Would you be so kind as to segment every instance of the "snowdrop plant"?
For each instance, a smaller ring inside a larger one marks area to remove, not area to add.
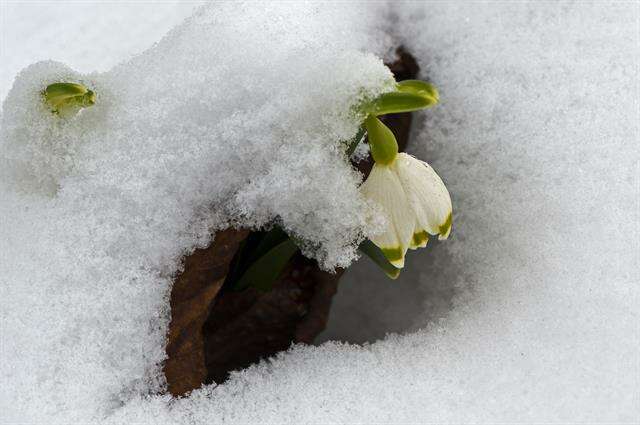
[[[365,197],[377,203],[382,209],[387,222],[381,234],[371,237],[372,242],[379,247],[392,265],[397,268],[403,268],[406,250],[426,247],[429,234],[438,235],[441,240],[447,238],[451,230],[452,218],[452,207],[449,194],[442,180],[428,164],[405,153],[398,153],[395,138],[390,130],[376,117],[370,115],[365,122],[375,163],[368,178],[361,187],[361,191]]]
[[[450,196],[442,180],[427,163],[419,160],[408,154],[398,152],[398,144],[392,132],[377,116],[389,113],[404,112],[430,107],[438,102],[438,91],[429,84],[421,81],[410,80],[397,83],[397,91],[383,95],[369,106],[369,113],[364,123],[374,164],[369,176],[361,187],[361,193],[380,207],[386,222],[381,232],[371,237],[370,241],[378,248],[392,267],[387,265],[383,268],[389,277],[396,278],[404,264],[406,250],[426,247],[430,235],[437,235],[440,240],[448,238],[452,225],[452,206]],[[369,245],[365,251],[370,257],[373,248]],[[378,264],[382,262],[379,253],[375,259]]]
[[[431,84],[416,80],[405,80],[396,84],[396,90],[384,94],[360,107],[359,113],[366,117],[360,131],[351,142],[346,152],[349,157],[366,134],[374,164],[368,177],[360,189],[363,196],[379,207],[385,220],[383,228],[360,245],[360,250],[378,264],[388,276],[394,279],[398,277],[402,268],[407,250],[426,247],[430,235],[437,235],[439,239],[446,239],[450,235],[452,224],[452,206],[449,194],[442,180],[428,164],[405,153],[399,153],[396,139],[393,132],[377,117],[388,114],[414,111],[434,106],[438,101],[438,92]],[[232,265],[225,284],[236,289],[251,287],[267,291],[285,268],[289,260],[298,250],[298,243],[277,226],[269,231],[253,233],[243,244]],[[42,93],[45,102],[55,115],[70,116],[96,103],[96,94],[80,83],[61,82],[48,85]]]
[[[439,99],[438,92],[431,84],[416,80],[405,80],[396,84],[396,90],[384,94],[360,107],[360,113],[366,117],[360,131],[349,143],[346,153],[349,157],[366,134],[374,164],[370,174],[360,188],[362,195],[380,208],[386,222],[380,232],[360,243],[359,250],[370,258],[392,279],[397,278],[404,265],[404,260],[407,250],[426,247],[430,235],[437,235],[440,240],[448,238],[452,225],[452,206],[450,196],[442,180],[428,164],[405,153],[398,153],[398,144],[393,133],[378,117],[386,114],[416,111],[435,105]],[[236,289],[252,287],[268,291],[297,250],[296,243],[280,227],[276,226],[268,232],[254,232],[243,244],[233,263],[225,284]]]
[[[379,232],[360,244],[360,250],[371,259],[392,279],[397,278],[404,265],[405,255],[408,249],[425,248],[430,235],[438,235],[439,240],[446,239],[451,232],[452,216],[451,198],[442,180],[428,164],[405,153],[398,153],[398,144],[393,133],[378,117],[386,114],[415,111],[435,105],[438,101],[438,91],[431,84],[416,80],[405,80],[396,84],[396,89],[362,105],[359,112],[366,117],[360,131],[350,142],[346,152],[348,158],[367,134],[374,164],[369,176],[360,188],[362,195],[380,208],[385,219],[385,225]],[[270,232],[254,232],[244,243],[234,261],[225,284],[236,289],[252,287],[268,291],[297,249],[296,243],[276,225]]]

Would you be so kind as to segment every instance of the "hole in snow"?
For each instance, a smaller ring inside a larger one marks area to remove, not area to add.
[[[368,258],[363,257],[347,271],[340,281],[337,294],[334,298],[327,329],[317,338],[317,343],[335,340],[360,344],[377,341],[389,333],[406,333],[425,326],[431,321],[444,316],[450,310],[455,292],[454,282],[456,277],[455,267],[451,266],[451,258],[445,246],[447,242],[442,242],[432,239],[427,248],[407,253],[405,269],[397,280],[390,280]]]

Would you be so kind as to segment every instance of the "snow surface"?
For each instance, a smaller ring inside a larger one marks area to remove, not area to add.
[[[7,423],[283,423],[640,422],[639,234],[640,140],[640,6],[636,3],[434,3],[375,5],[216,4],[167,36],[158,46],[107,72],[82,76],[104,98],[66,126],[53,125],[37,108],[35,85],[59,73],[75,73],[52,62],[23,71],[10,93],[6,52],[19,67],[46,57],[48,46],[20,51],[21,17],[34,15],[54,33],[63,18],[65,5],[3,5],[3,92],[9,94],[2,114],[0,157],[12,159],[0,170],[0,254],[2,341],[0,420]],[[328,263],[349,262],[352,232],[334,240],[330,230],[358,229],[367,213],[351,191],[359,178],[345,171],[335,142],[355,132],[354,119],[347,113],[357,94],[383,91],[388,76],[371,53],[383,57],[396,42],[403,42],[417,55],[424,75],[441,89],[441,105],[421,115],[410,151],[433,164],[451,191],[455,213],[453,239],[410,254],[406,271],[397,282],[388,281],[365,260],[358,262],[343,279],[326,339],[373,343],[362,346],[331,342],[315,347],[296,347],[275,359],[236,374],[225,385],[205,387],[180,400],[154,394],[164,385],[160,374],[170,278],[182,253],[208,242],[210,230],[234,220],[257,225],[276,216],[324,247],[313,251]],[[77,55],[57,56],[83,73],[93,69],[83,58],[95,46],[124,45],[96,56],[99,70],[141,51],[178,20],[175,10],[186,12],[188,6],[138,4],[129,17],[122,12],[129,5],[84,7],[87,19],[97,12],[120,26],[79,39]],[[302,187],[282,189],[303,174],[317,191],[311,197]],[[156,17],[148,32],[134,28],[151,9]],[[229,206],[219,207],[226,186],[240,195]],[[334,218],[337,211],[354,212],[328,227],[321,213]],[[298,168],[285,167],[296,158],[309,159]],[[342,182],[344,193],[324,191]],[[268,166],[276,151],[282,166]],[[339,198],[354,201],[325,206]],[[316,239],[327,228],[329,239]]]
[[[2,61],[0,72],[0,98],[4,99],[17,73],[25,67],[38,60],[49,59],[63,62],[79,72],[106,71],[118,63],[143,51],[164,36],[166,32],[192,14],[195,7],[202,3],[197,1],[159,2],[118,0],[114,1],[25,1],[1,0],[0,5],[0,54]]]

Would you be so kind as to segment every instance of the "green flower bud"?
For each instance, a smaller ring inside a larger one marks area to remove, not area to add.
[[[94,92],[81,84],[75,83],[54,83],[47,86],[43,92],[43,96],[47,104],[55,114],[66,115],[74,114],[81,109],[95,104],[96,96]]]
[[[398,145],[395,137],[389,128],[377,118],[373,115],[369,115],[365,121],[365,127],[367,131],[368,139],[371,150],[371,154],[376,163],[386,165],[393,162],[398,152]]]

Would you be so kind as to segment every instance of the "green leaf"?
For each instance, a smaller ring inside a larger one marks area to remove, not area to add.
[[[266,291],[270,290],[273,284],[283,271],[290,259],[298,249],[293,240],[287,238],[286,240],[276,245],[259,258],[247,269],[235,286],[237,290],[249,287],[253,287],[262,291]]]
[[[288,235],[278,226],[274,226],[270,231],[252,231],[241,243],[237,251],[232,260],[223,287],[233,290],[237,290],[237,284],[240,279],[252,264],[274,247],[288,238]]]
[[[430,99],[436,103],[439,101],[439,94],[437,88],[431,84],[420,80],[404,80],[397,83],[397,90],[400,92],[410,93]]]
[[[240,244],[230,264],[228,273],[223,284],[223,288],[234,289],[236,284],[250,263],[251,255],[257,245],[264,236],[264,232],[251,232]]]
[[[353,154],[358,145],[362,140],[365,134],[365,129],[361,126],[358,131],[355,137],[349,141],[348,147],[346,151],[347,158],[350,158]]]
[[[431,107],[437,103],[437,99],[420,95],[412,92],[404,92],[398,91],[396,92],[384,93],[370,104],[366,111],[373,115],[377,116],[394,113],[411,112]]]
[[[396,279],[400,275],[401,269],[394,267],[387,259],[381,249],[372,242],[367,239],[360,244],[359,249],[384,271],[385,274],[392,279]]]
[[[250,258],[250,262],[254,262],[259,258],[263,256],[277,245],[287,240],[289,237],[285,231],[278,226],[274,226],[273,228],[265,233],[253,252]]]

